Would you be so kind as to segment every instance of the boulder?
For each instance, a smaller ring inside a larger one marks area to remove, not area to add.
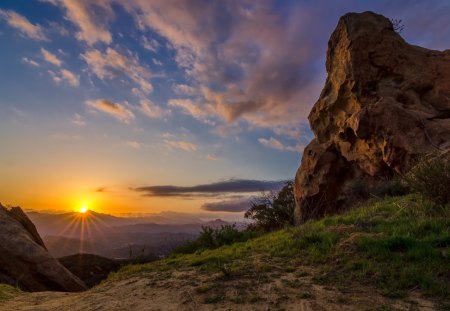
[[[368,185],[391,178],[395,174],[407,171],[420,155],[450,148],[450,50],[436,51],[407,44],[395,30],[391,21],[383,16],[370,12],[346,14],[341,18],[328,43],[326,69],[328,74],[325,85],[308,118],[315,138],[304,150],[301,165],[296,174],[294,191],[296,200],[295,216],[297,224],[309,219],[338,212],[346,205],[346,190],[351,182],[362,180]]]
[[[19,287],[24,290],[35,291],[55,290],[60,291],[81,291],[87,288],[82,281],[75,276],[54,258],[48,252],[34,225],[25,214],[20,207],[7,208],[0,204],[0,283],[5,283]]]

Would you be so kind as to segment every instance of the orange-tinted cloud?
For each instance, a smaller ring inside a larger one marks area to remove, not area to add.
[[[115,16],[110,3],[108,0],[85,0],[81,1],[75,0],[44,0],[50,3],[63,7],[66,12],[66,18],[78,27],[79,30],[76,34],[76,38],[81,41],[84,41],[90,45],[100,42],[106,43],[108,44],[112,42],[112,36],[108,29],[108,22]],[[95,14],[95,12],[99,12],[100,10],[101,14]]]
[[[151,101],[147,99],[143,99],[141,100],[140,101],[140,109],[142,113],[151,118],[158,118],[164,115],[165,113],[162,109]]]
[[[50,52],[43,48],[41,48],[41,52],[45,60],[50,63],[56,66],[61,66],[62,62],[56,55]]]
[[[122,122],[127,124],[134,120],[135,116],[133,112],[124,104],[118,103],[114,103],[105,99],[100,99],[96,100],[88,100],[85,102],[87,106],[94,109],[108,114],[114,117]]]
[[[209,117],[213,114],[213,110],[209,107],[202,104],[189,99],[172,99],[167,102],[169,106],[181,108],[184,113],[192,116],[197,119],[209,124],[213,124],[213,121]]]
[[[141,91],[145,93],[150,93],[153,89],[152,85],[148,80],[152,77],[150,70],[140,65],[139,60],[131,55],[127,55],[112,48],[107,48],[104,54],[99,50],[95,49],[91,49],[81,55],[82,59],[89,65],[92,72],[101,80],[114,78],[121,75],[125,75],[139,86]]]
[[[62,78],[66,80],[70,85],[74,87],[79,86],[79,77],[70,71],[66,69],[62,69],[61,72],[61,74]]]
[[[176,149],[180,149],[185,151],[192,152],[197,150],[197,145],[186,141],[180,141],[164,140],[164,143],[171,149],[175,148]]]
[[[43,28],[39,25],[32,24],[27,18],[13,11],[9,10],[0,10],[0,19],[4,19],[10,27],[17,29],[24,36],[36,40],[44,40],[42,41],[48,40],[44,33]]]
[[[166,39],[176,51],[176,61],[190,79],[200,86],[201,93],[189,102],[182,98],[175,99],[172,103],[198,119],[204,121],[203,110],[216,116],[227,122],[235,122],[242,119],[253,126],[272,127],[282,124],[299,124],[301,120],[306,120],[306,115],[314,100],[314,95],[322,83],[315,83],[316,69],[311,59],[316,56],[311,54],[315,43],[314,38],[301,22],[307,21],[308,12],[299,6],[285,15],[273,11],[273,5],[270,1],[250,3],[236,2],[204,1],[200,0],[185,2],[180,2],[175,5],[170,1],[163,0],[147,1],[132,0],[122,4],[133,15],[140,28],[153,30]],[[188,89],[184,87],[174,89],[180,94]],[[196,95],[190,90],[183,95],[189,96]],[[219,90],[215,85],[221,85]]]

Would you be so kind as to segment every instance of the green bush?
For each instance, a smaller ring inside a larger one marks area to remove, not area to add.
[[[230,245],[237,242],[244,242],[258,235],[258,233],[253,231],[239,231],[234,224],[232,225],[225,225],[220,228],[214,229],[207,226],[203,226],[198,238],[192,241],[186,243],[177,247],[172,253],[186,254],[190,254],[207,249],[212,249],[217,248],[224,245]]]
[[[250,208],[245,214],[244,218],[253,219],[255,223],[248,227],[251,229],[263,230],[267,232],[283,228],[289,226],[294,225],[294,217],[295,203],[293,187],[294,187],[293,181],[287,181],[284,186],[278,194],[265,194],[255,199]]]
[[[404,179],[410,188],[436,204],[442,206],[450,203],[450,154],[448,153],[437,154],[433,154],[423,158],[404,176]]]

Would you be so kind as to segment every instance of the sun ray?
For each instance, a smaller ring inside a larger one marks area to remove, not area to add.
[[[70,222],[64,227],[62,231],[57,234],[58,236],[62,236],[65,235],[66,231],[68,231],[73,226],[77,227],[76,226],[76,222],[79,221],[78,217],[74,216],[69,217],[71,218]],[[74,229],[73,231],[72,229],[72,235],[73,233]]]
[[[84,235],[85,223],[85,219],[83,216],[81,219],[81,223],[80,238],[80,242],[79,253],[83,253],[84,247]]]
[[[111,226],[100,219],[97,215],[91,213],[90,218],[90,225],[92,230],[96,235],[96,239],[103,243],[107,241],[109,239],[108,238],[105,233],[105,232],[104,228],[109,229]]]

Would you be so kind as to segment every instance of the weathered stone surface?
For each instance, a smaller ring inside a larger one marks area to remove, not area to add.
[[[391,177],[394,173],[407,170],[419,155],[450,147],[450,50],[439,52],[407,44],[394,30],[392,23],[385,17],[371,12],[359,13],[350,13],[340,18],[339,22],[328,43],[326,66],[328,77],[320,96],[309,115],[309,119],[315,138],[305,150],[295,181],[296,211],[296,222],[300,223],[310,218],[336,212],[344,205],[346,184],[356,179],[364,179],[368,184],[380,179]]]
[[[48,252],[34,225],[19,207],[15,207],[8,209],[0,204],[0,282],[10,284],[14,286],[18,285],[21,289],[32,291],[56,290],[63,291],[80,291],[86,289],[85,285],[54,258]]]

